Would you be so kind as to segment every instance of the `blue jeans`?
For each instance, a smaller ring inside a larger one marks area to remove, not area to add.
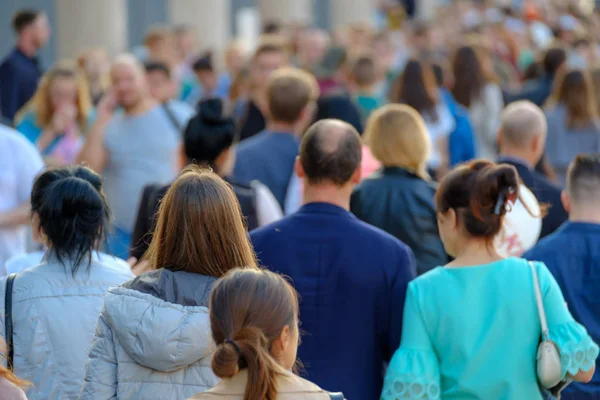
[[[116,226],[112,226],[111,231],[107,236],[106,253],[125,260],[129,259],[131,241],[132,239],[132,233],[125,230],[121,228]]]

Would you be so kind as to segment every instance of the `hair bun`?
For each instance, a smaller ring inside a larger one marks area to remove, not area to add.
[[[224,342],[218,345],[212,359],[212,369],[216,376],[222,378],[229,378],[234,376],[239,372],[240,356],[239,352],[233,343]]]
[[[223,113],[223,104],[221,100],[217,98],[208,98],[200,101],[197,106],[198,116],[204,123],[214,125],[218,124],[229,123],[230,118],[224,118]]]
[[[497,215],[503,216],[506,212],[506,203],[511,193],[518,194],[519,177],[515,167],[505,164],[495,165],[491,163],[477,162],[473,164],[472,169],[476,171],[474,193],[471,199],[471,212],[478,218],[484,220]],[[496,209],[498,209],[499,213],[495,213]],[[499,200],[502,204],[498,205]]]

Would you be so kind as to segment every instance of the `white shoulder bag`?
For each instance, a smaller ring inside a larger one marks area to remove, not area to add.
[[[536,268],[533,262],[529,262],[533,276],[534,288],[539,316],[541,325],[542,342],[538,345],[537,360],[537,376],[540,383],[544,388],[549,389],[553,388],[561,382],[562,378],[562,369],[561,358],[559,350],[555,343],[550,338],[542,296]]]

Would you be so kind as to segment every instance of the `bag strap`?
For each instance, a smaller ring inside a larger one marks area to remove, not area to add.
[[[173,111],[170,106],[169,102],[164,102],[166,103],[162,103],[162,107],[168,118],[170,122],[178,133],[182,134],[182,126],[176,117]]]
[[[13,273],[8,276],[6,281],[5,300],[5,334],[7,350],[7,365],[9,370],[13,371],[14,352],[13,335],[12,312],[12,296],[14,281],[17,275],[18,274]]]
[[[536,266],[533,262],[529,261],[530,266],[532,271],[537,307],[541,325],[542,335],[543,340],[548,340],[549,336],[547,323],[545,311],[538,277]]]

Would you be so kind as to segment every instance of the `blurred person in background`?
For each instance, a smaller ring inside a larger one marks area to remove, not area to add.
[[[171,398],[186,399],[199,392],[205,391],[219,383],[210,368],[214,345],[211,338],[208,304],[210,290],[216,280],[235,267],[257,268],[255,255],[250,244],[236,197],[228,184],[214,173],[193,166],[185,169],[170,187],[161,203],[156,229],[148,253],[150,271],[118,287],[111,288],[107,293],[90,350],[82,388],[78,399],[87,400],[119,398],[147,400]]]
[[[500,121],[500,115],[504,106],[502,92],[495,79],[486,69],[485,64],[481,59],[474,48],[470,46],[462,46],[455,52],[453,63],[453,73],[454,81],[452,92],[454,99],[469,110],[470,120],[474,129],[476,145],[476,154],[477,158],[492,160],[496,158],[497,152],[497,131]]]
[[[338,120],[321,120],[310,127],[304,135],[295,168],[303,187],[303,206],[295,213],[279,221],[251,232],[250,236],[261,264],[270,270],[290,277],[302,300],[300,307],[302,329],[307,332],[299,351],[299,357],[305,364],[306,375],[314,382],[325,389],[340,390],[350,399],[376,399],[382,387],[382,368],[398,345],[401,331],[403,302],[407,283],[416,276],[414,255],[408,247],[392,236],[359,220],[350,213],[350,199],[353,188],[360,180],[361,142],[358,133],[348,124]],[[332,340],[332,332],[345,332],[340,336],[335,334],[336,340]]]
[[[328,33],[320,29],[312,28],[302,30],[298,39],[298,45],[295,62],[296,66],[311,72],[320,64],[326,53],[330,43],[330,39]]]
[[[274,39],[267,39],[258,45],[251,60],[250,69],[250,89],[248,98],[238,100],[237,104],[233,105],[233,114],[240,127],[240,139],[243,140],[255,135],[266,128],[266,116],[268,107],[267,90],[268,83],[272,73],[288,64],[288,57],[283,44],[280,40]]]
[[[597,112],[597,101],[595,97],[593,85],[589,72],[581,70],[564,70],[556,79],[554,91],[549,100],[546,109],[546,115],[548,123],[548,135],[546,147],[546,154],[548,161],[556,173],[559,185],[564,188],[567,167],[576,155],[581,153],[600,152],[600,122]]]
[[[178,24],[173,27],[172,31],[174,39],[176,64],[173,70],[175,80],[179,85],[177,94],[180,100],[185,100],[196,84],[195,77],[192,68],[192,63],[197,55],[198,45],[195,31],[193,27],[183,24]]]
[[[48,165],[64,165],[73,164],[83,144],[85,135],[92,126],[95,116],[95,112],[92,106],[88,89],[83,75],[72,61],[61,61],[54,66],[44,75],[36,92],[32,99],[15,118],[16,129],[35,145]]]
[[[508,105],[502,113],[498,137],[499,152],[498,161],[515,167],[523,183],[534,195],[540,204],[548,206],[547,213],[543,218],[540,239],[556,231],[566,220],[568,216],[561,202],[561,190],[541,174],[534,169],[544,153],[548,129],[545,116],[539,107],[528,101],[518,101]]]
[[[349,91],[361,114],[361,118],[364,125],[370,114],[385,103],[385,99],[378,96],[376,92],[377,78],[377,67],[375,59],[371,55],[365,54],[359,56],[351,62],[348,84]]]
[[[231,88],[231,83],[227,76],[218,73],[213,61],[213,56],[211,52],[206,52],[193,62],[192,67],[196,80],[199,84],[194,87],[188,96],[185,101],[192,106],[195,107],[201,99],[216,98],[226,102]]]
[[[449,165],[448,144],[448,138],[455,127],[455,121],[448,107],[439,95],[432,67],[427,63],[412,58],[408,63],[403,73],[398,79],[390,97],[391,101],[395,103],[407,104],[419,112],[424,120],[431,140],[432,148],[428,165],[434,176],[438,174],[443,175]]]
[[[107,52],[101,48],[95,48],[85,52],[78,57],[77,62],[79,69],[83,72],[93,105],[97,106],[100,100],[109,89],[110,85],[110,62]]]
[[[427,162],[431,148],[431,143],[424,121],[417,111],[406,105],[391,104],[375,111],[369,119],[365,133],[365,141],[373,154],[383,164],[383,169],[365,179],[355,188],[351,198],[350,209],[358,218],[391,234],[410,247],[416,257],[417,274],[422,274],[435,267],[446,264],[448,260],[438,233],[434,201],[435,187],[427,172]]]
[[[16,12],[12,20],[12,27],[17,37],[15,48],[4,58],[0,64],[0,114],[9,121],[12,121],[18,110],[29,101],[36,91],[42,72],[37,54],[50,38],[50,29],[48,19],[45,13],[34,10],[27,9]]]
[[[101,178],[87,167],[76,166],[49,170],[43,173],[36,179],[31,194],[31,207],[34,230],[39,232],[48,249],[41,264],[23,271],[15,277],[11,293],[14,354],[12,364],[16,375],[31,382],[33,386],[27,390],[29,400],[77,398],[85,372],[87,353],[91,345],[94,331],[101,311],[104,296],[109,287],[117,286],[132,277],[131,270],[123,271],[98,261],[92,255],[98,244],[103,242],[110,212],[102,192]],[[0,309],[4,310],[7,297],[5,279],[0,284]],[[5,321],[3,317],[0,326],[0,336],[6,339]]]
[[[169,183],[175,178],[177,171],[176,164],[177,154],[181,141],[181,128],[192,115],[191,109],[172,106],[167,109],[151,97],[143,67],[132,55],[120,55],[114,62],[111,69],[112,90],[103,99],[97,109],[97,119],[87,136],[86,141],[76,161],[86,163],[95,170],[103,174],[107,199],[114,213],[113,230],[107,241],[108,253],[124,258],[128,256],[139,200],[144,186],[153,183]]]
[[[182,167],[193,164],[212,169],[217,174],[230,184],[240,204],[242,213],[245,218],[247,228],[251,230],[282,218],[282,210],[273,195],[266,186],[257,181],[249,182],[238,182],[230,178],[235,161],[235,153],[234,142],[237,134],[234,122],[231,118],[224,115],[224,106],[219,99],[209,99],[200,101],[197,108],[197,114],[190,119],[183,133],[183,144],[179,156],[179,163]],[[151,241],[155,220],[160,202],[171,185],[152,184],[144,187],[142,194],[132,240],[131,256],[141,261]]]
[[[453,398],[511,398],[542,399],[536,373],[536,355],[541,335],[541,330],[532,282],[532,269],[526,260],[513,257],[505,259],[496,252],[494,240],[503,227],[505,215],[519,196],[519,177],[514,167],[504,164],[496,165],[487,161],[478,160],[456,167],[442,180],[436,194],[436,204],[440,234],[447,252],[455,260],[418,278],[409,284],[405,304],[402,340],[388,367],[381,399],[390,400],[402,398],[405,388],[418,388],[428,399]],[[533,264],[538,275],[551,338],[561,353],[562,377],[589,383],[594,373],[598,349],[584,327],[575,321],[565,303],[561,290],[544,264]],[[482,364],[494,368],[481,368]]]
[[[193,114],[193,108],[181,101],[176,99],[177,83],[173,75],[172,70],[169,69],[166,64],[158,62],[150,62],[145,64],[146,79],[148,83],[149,92],[152,97],[163,106],[165,112],[169,118],[172,124],[178,131],[182,132],[185,127],[185,123],[175,114],[183,112]]]
[[[147,58],[141,61],[148,62],[159,62],[164,63],[171,68],[176,67],[177,59],[177,49],[172,31],[168,28],[163,26],[152,26],[147,32],[144,38],[144,44],[147,50]]]
[[[268,82],[267,95],[268,122],[265,130],[251,138],[241,142],[236,148],[236,160],[233,177],[242,182],[249,182],[257,180],[269,188],[286,214],[289,214],[287,201],[300,198],[300,193],[290,193],[290,183],[294,174],[294,163],[298,152],[301,135],[314,118],[318,89],[316,81],[312,74],[295,68],[283,68],[272,74]]]
[[[598,245],[600,237],[600,158],[598,154],[577,156],[568,169],[566,190],[562,194],[562,201],[569,214],[569,221],[553,234],[542,240],[523,256],[530,260],[544,262],[553,275],[565,296],[566,302],[575,319],[586,326],[594,342],[600,341],[600,305],[597,300],[597,289],[599,284],[600,252]],[[567,387],[560,397],[565,400],[590,400],[597,399],[600,392],[600,376],[595,376],[588,385],[575,383]]]
[[[30,221],[30,196],[33,183],[37,175],[44,167],[44,163],[35,146],[16,131],[4,125],[0,125],[0,175],[0,271],[4,268],[5,262],[13,256],[24,253],[26,249],[26,233],[24,228]]]
[[[292,371],[297,368],[297,353],[301,335],[298,312],[298,295],[291,285],[280,275],[264,270],[236,269],[231,271],[216,283],[211,293],[209,304],[212,336],[216,346],[212,361],[212,371],[223,380],[214,388],[194,396],[190,400],[226,400],[262,399],[297,400],[303,399],[322,400],[330,400],[329,394],[317,386],[297,376]]]

